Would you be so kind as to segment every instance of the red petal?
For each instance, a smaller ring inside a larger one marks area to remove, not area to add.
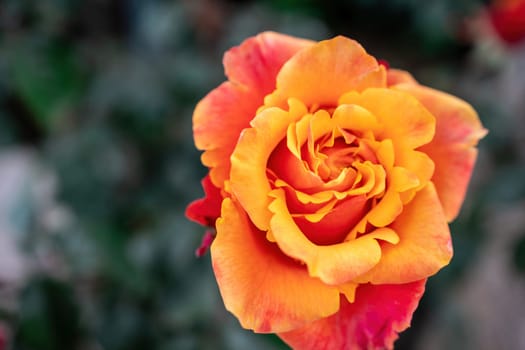
[[[338,313],[297,330],[278,334],[282,339],[294,349],[309,350],[321,350],[344,349],[348,350],[371,349],[392,349],[394,342],[398,337],[398,333],[409,327],[412,316],[423,294],[426,279],[411,283],[399,285],[360,285],[357,290],[354,304],[347,303],[346,298],[341,297],[341,307]]]
[[[206,232],[202,238],[202,240],[200,246],[196,249],[195,253],[196,257],[202,257],[209,249],[215,237],[215,233],[211,231],[206,231]]]
[[[298,51],[303,48],[313,44],[312,41],[297,38],[273,32],[265,32],[248,39],[240,45],[229,50],[224,56],[223,63],[225,68],[225,72],[231,82],[241,85],[247,88],[252,88],[264,94],[268,93],[274,90],[276,85],[275,78],[284,63]]]
[[[318,222],[311,222],[302,216],[294,218],[295,223],[308,238],[312,242],[318,245],[327,245],[340,243],[364,215],[367,208],[367,201],[364,195],[351,197],[342,201],[329,213],[323,219]]]
[[[388,61],[384,59],[378,59],[378,64],[384,66],[387,71],[390,67],[390,65]]]
[[[211,183],[209,175],[207,175],[201,182],[203,188],[205,193],[205,197],[194,201],[187,206],[185,214],[187,218],[200,224],[205,226],[214,227],[216,219],[220,216],[221,205],[223,197],[222,196],[220,190]]]

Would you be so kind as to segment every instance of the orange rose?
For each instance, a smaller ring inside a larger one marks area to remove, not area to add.
[[[187,216],[216,229],[216,237],[211,246],[213,268],[226,308],[238,318],[243,327],[259,332],[274,332],[295,349],[338,349],[391,348],[398,332],[406,329],[423,291],[427,278],[449,263],[453,251],[447,222],[456,216],[463,200],[477,153],[475,145],[486,133],[471,106],[459,99],[420,85],[406,72],[384,68],[355,41],[341,37],[317,43],[269,32],[249,39],[225,53],[224,64],[228,80],[210,93],[197,106],[193,116],[195,145],[203,151],[202,163],[211,169],[204,182],[206,197],[189,205]]]

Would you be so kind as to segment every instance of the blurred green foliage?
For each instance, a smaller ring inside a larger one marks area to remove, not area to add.
[[[415,0],[253,1],[213,0],[181,1],[110,0],[106,1],[26,0],[4,0],[0,5],[0,144],[4,153],[17,148],[31,153],[36,164],[35,179],[48,172],[53,180],[43,205],[34,195],[20,199],[14,225],[23,233],[15,237],[30,271],[5,293],[14,293],[13,302],[0,303],[0,319],[9,327],[13,349],[32,350],[106,349],[111,350],[156,349],[283,349],[287,347],[274,335],[256,335],[241,329],[236,320],[223,309],[207,256],[198,260],[193,255],[204,229],[186,220],[183,213],[188,202],[202,195],[199,182],[205,173],[192,142],[191,115],[195,103],[224,79],[220,57],[227,48],[262,30],[274,30],[319,40],[340,33],[357,39],[375,56],[387,59],[392,66],[410,69],[422,82],[472,99],[492,134],[481,150],[496,162],[492,177],[481,178],[484,189],[469,195],[469,203],[453,227],[456,255],[450,267],[432,280],[412,327],[398,341],[399,349],[415,349],[420,331],[444,301],[444,291],[461,279],[483,240],[483,217],[492,201],[516,201],[525,196],[524,165],[519,165],[514,143],[505,136],[508,130],[494,121],[500,111],[480,101],[456,84],[456,77],[464,71],[473,45],[460,36],[464,19],[479,10],[480,1],[429,0],[424,3]],[[525,251],[522,239],[516,246],[514,263],[523,271]]]

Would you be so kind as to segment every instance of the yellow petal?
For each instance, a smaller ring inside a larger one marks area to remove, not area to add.
[[[368,87],[386,87],[386,73],[383,67],[378,65],[376,60],[371,56],[356,42],[350,39],[340,36],[330,40],[322,41],[299,52],[290,59],[283,67],[277,77],[277,88],[275,92],[265,98],[265,105],[281,105],[289,97],[296,97],[308,105],[336,106],[340,96],[347,91],[356,90],[360,91]]]
[[[380,140],[387,139],[392,139],[393,143],[396,148],[400,148],[405,147],[411,149],[421,146],[430,142],[434,136],[435,128],[435,118],[418,100],[409,94],[389,89],[369,88],[362,93],[352,92],[348,93],[341,97],[340,103],[355,104],[362,106],[375,115],[382,127],[382,132],[376,137]]]
[[[359,282],[371,282],[375,284],[406,283],[429,277],[448,264],[452,256],[452,247],[449,228],[433,184],[429,182],[425,188],[418,192],[414,199],[406,206],[402,213],[390,227],[399,235],[399,242],[395,245],[385,244],[381,246],[382,254],[380,262],[367,273],[359,278]]]

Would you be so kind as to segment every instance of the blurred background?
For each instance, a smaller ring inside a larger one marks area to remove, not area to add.
[[[410,70],[421,83],[450,92],[472,103],[490,133],[481,143],[479,159],[462,213],[452,225],[455,255],[451,265],[429,280],[427,291],[413,319],[413,326],[401,336],[396,349],[525,349],[525,47],[524,10],[501,14],[500,8],[480,0],[356,0],[352,1],[290,0],[149,0],[4,0],[0,2],[0,349],[42,350],[247,349],[287,349],[277,337],[247,332],[225,311],[211,270],[209,254],[197,259],[194,255],[205,229],[184,218],[185,205],[203,194],[199,182],[205,174],[192,140],[191,117],[196,102],[225,79],[221,63],[223,51],[262,30],[278,31],[317,40],[343,34],[358,40],[372,55],[387,60],[392,67]]]

